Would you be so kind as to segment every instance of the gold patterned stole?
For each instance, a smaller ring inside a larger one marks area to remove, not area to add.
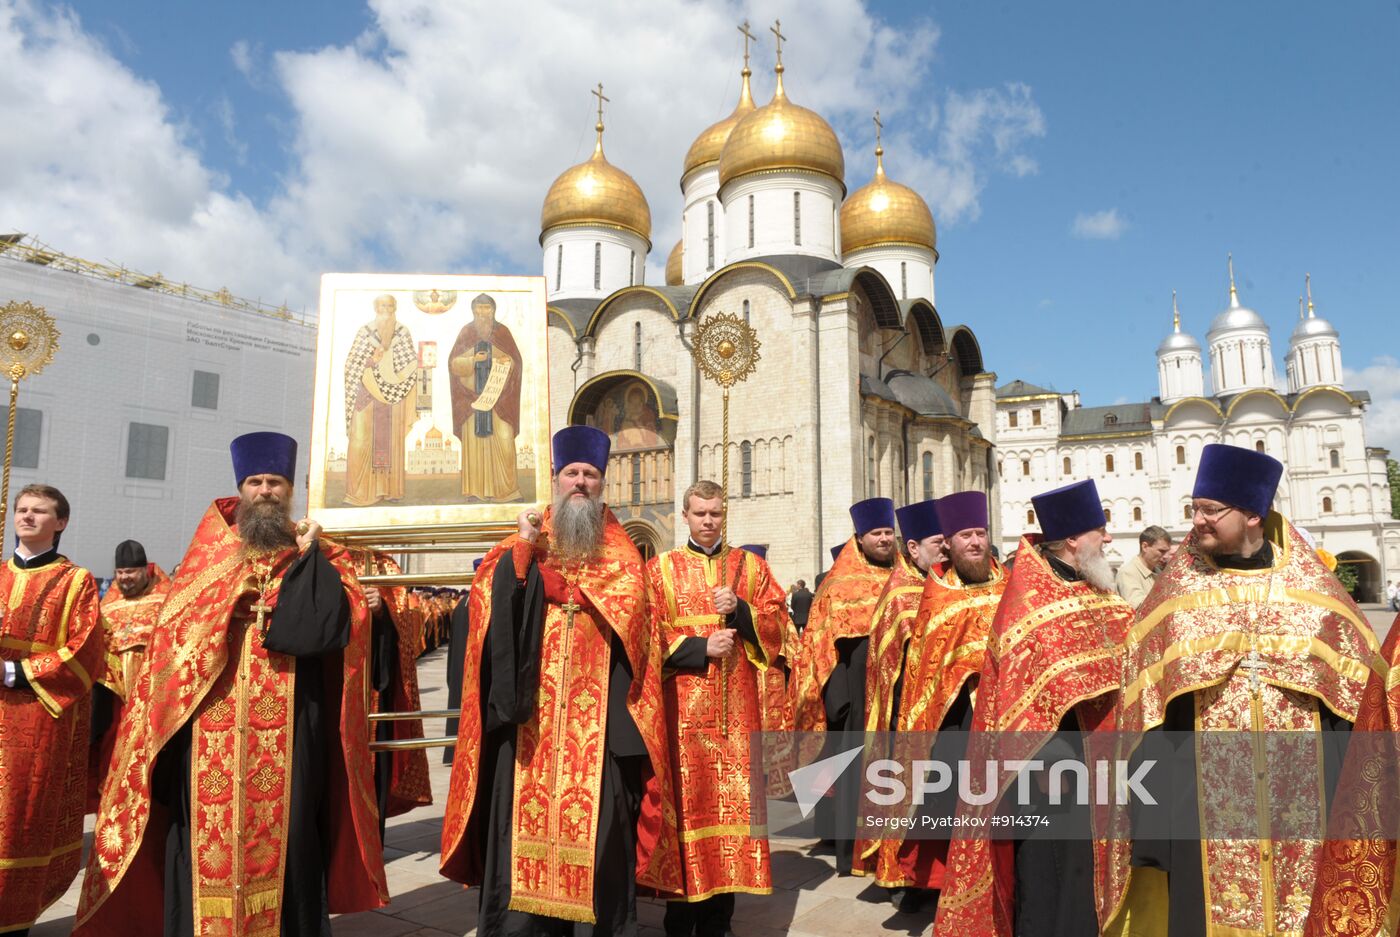
[[[229,660],[192,718],[190,816],[195,933],[274,937],[279,934],[289,823],[296,658],[282,654],[270,655],[252,616],[235,613],[228,630]],[[281,576],[262,598],[274,605]],[[255,576],[249,571],[248,587],[256,590]]]
[[[535,712],[518,730],[512,823],[511,910],[593,924],[595,861],[606,732],[610,663],[610,628],[606,620],[592,611],[578,610],[571,616],[562,606],[547,601],[540,652],[541,660]]]

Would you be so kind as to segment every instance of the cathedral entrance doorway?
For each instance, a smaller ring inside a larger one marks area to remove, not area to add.
[[[1361,551],[1346,551],[1338,554],[1338,574],[1344,565],[1355,571],[1357,579],[1356,585],[1350,592],[1357,602],[1381,602],[1381,576],[1379,563],[1376,559]]]

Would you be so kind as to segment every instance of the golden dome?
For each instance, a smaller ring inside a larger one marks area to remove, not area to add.
[[[541,216],[541,235],[557,226],[600,225],[619,228],[636,233],[650,245],[651,221],[649,206],[639,186],[630,175],[608,162],[603,153],[602,140],[603,126],[600,120],[596,127],[598,137],[594,152],[590,159],[566,170],[553,182],[544,201]]]
[[[840,209],[841,251],[843,255],[860,249],[881,245],[912,245],[936,251],[936,231],[933,217],[924,199],[911,188],[888,179],[883,168],[883,148],[876,146],[877,166],[873,180],[850,195]]]
[[[687,152],[683,166],[682,181],[694,170],[719,162],[723,148],[734,128],[744,116],[755,110],[750,84],[750,71],[746,66],[742,71],[742,82],[740,99],[734,111],[727,117],[707,128],[696,138]]]
[[[668,256],[665,271],[665,283],[669,286],[678,286],[683,285],[682,260],[683,254],[683,240],[678,240]]]
[[[817,113],[787,100],[782,83],[782,67],[780,63],[776,68],[778,82],[772,101],[743,117],[733,129],[721,153],[719,168],[721,186],[738,177],[752,173],[777,170],[806,170],[829,175],[844,187],[844,156],[838,139],[829,124]]]

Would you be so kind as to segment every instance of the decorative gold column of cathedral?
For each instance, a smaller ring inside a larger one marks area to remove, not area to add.
[[[7,515],[19,382],[25,377],[39,373],[51,360],[58,347],[59,330],[45,310],[26,301],[13,301],[0,309],[0,368],[10,377],[11,383],[6,440],[3,468],[3,482],[0,486],[0,533],[4,530]]]
[[[722,390],[722,463],[724,522],[721,531],[721,551],[717,567],[724,570],[729,547],[727,537],[729,473],[729,396],[731,386],[747,379],[755,371],[759,358],[760,343],[755,330],[741,318],[732,313],[715,313],[703,320],[696,331],[692,353],[703,376],[719,385]],[[728,736],[728,677],[733,657],[726,657],[721,669],[722,686],[721,691],[722,711],[720,717],[721,735]],[[699,436],[697,427],[696,444],[698,449]]]

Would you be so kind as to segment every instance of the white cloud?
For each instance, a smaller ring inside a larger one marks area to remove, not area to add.
[[[483,7],[446,0],[371,0],[372,25],[349,45],[280,53],[240,39],[228,54],[249,82],[275,82],[290,103],[288,158],[277,194],[257,205],[203,161],[199,141],[172,116],[157,86],[137,77],[85,31],[74,13],[25,0],[0,0],[0,124],[29,147],[25,162],[0,178],[0,229],[27,231],[62,250],[276,302],[314,303],[319,273],[326,270],[389,269],[538,272],[538,209],[553,177],[589,154],[594,119],[589,89],[602,80],[610,97],[605,144],[608,157],[635,177],[649,198],[653,219],[652,280],[679,231],[679,172],[684,152],[699,131],[731,110],[737,95],[741,40],[735,29],[747,8],[736,2],[602,0],[585,8],[565,0]],[[940,224],[978,217],[980,195],[993,174],[1025,175],[1036,170],[1025,145],[1045,132],[1044,118],[1025,85],[947,93],[940,106],[913,99],[936,59],[937,28],[930,24],[898,29],[880,23],[856,0],[782,0],[761,12],[784,19],[786,84],[790,98],[827,116],[844,139],[851,190],[868,180],[871,112],[879,106],[892,130],[886,141],[932,135],[930,152],[909,144],[889,160],[901,180],[925,193]],[[763,103],[772,93],[773,35],[756,22],[755,95]],[[239,146],[232,107],[224,102],[217,112],[228,144]]]
[[[1127,220],[1119,215],[1116,207],[1092,213],[1077,213],[1071,225],[1071,233],[1076,237],[1086,239],[1118,240],[1129,226]]]
[[[1369,365],[1359,370],[1344,368],[1344,384],[1347,389],[1369,391],[1372,401],[1365,413],[1366,441],[1369,446],[1387,448],[1394,458],[1400,458],[1400,363],[1394,356],[1382,355],[1372,359]]]

